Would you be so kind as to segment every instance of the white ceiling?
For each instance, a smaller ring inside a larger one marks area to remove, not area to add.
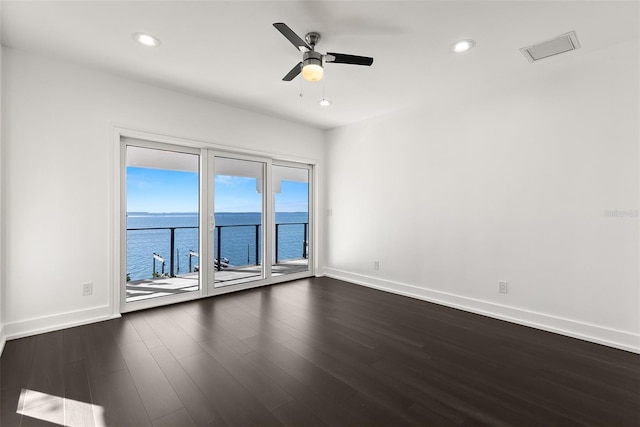
[[[489,88],[494,84],[517,83],[531,75],[566,66],[578,56],[638,37],[638,2],[573,1],[253,1],[2,1],[2,45],[55,57],[158,85],[194,94],[235,106],[263,112],[327,129],[373,117],[417,103],[438,104],[478,87]],[[309,31],[318,31],[323,35],[317,50],[371,56],[376,59],[371,67],[331,64],[325,66],[325,79],[319,83],[302,82],[300,77],[289,83],[280,80],[300,59],[301,55],[271,24],[275,22],[285,22],[302,37]],[[571,31],[576,30],[582,49],[530,65],[519,52],[519,48]],[[159,48],[146,48],[133,41],[133,32],[149,32],[163,42]],[[476,48],[463,54],[454,54],[448,50],[453,41],[472,37],[477,43]],[[323,108],[316,103],[323,97],[323,89],[333,105]]]

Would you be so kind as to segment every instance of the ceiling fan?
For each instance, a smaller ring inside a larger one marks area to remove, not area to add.
[[[306,33],[305,40],[302,39],[284,23],[274,23],[273,26],[299,50],[303,55],[302,61],[297,64],[283,77],[282,81],[292,81],[300,72],[305,80],[313,82],[321,80],[323,76],[323,69],[324,63],[338,63],[371,66],[374,58],[347,54],[328,52],[324,55],[315,51],[315,47],[321,37],[319,33],[315,32]]]

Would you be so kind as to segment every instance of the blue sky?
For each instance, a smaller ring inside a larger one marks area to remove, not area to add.
[[[150,212],[154,213],[171,212],[198,212],[198,174],[194,172],[187,172],[131,167],[127,167],[127,212]],[[252,178],[235,177],[216,175],[215,181],[216,187],[215,200],[216,212],[261,212],[261,195],[256,190],[256,180]],[[282,181],[282,193],[276,194],[276,212],[306,212],[308,208],[308,183]]]
[[[275,208],[275,212],[308,212],[308,183],[287,181],[282,181],[281,187],[281,193],[276,193]]]
[[[170,212],[197,212],[199,199],[198,190],[199,185],[198,178],[198,173],[133,167],[129,166],[127,170],[127,212],[151,212],[155,213]]]

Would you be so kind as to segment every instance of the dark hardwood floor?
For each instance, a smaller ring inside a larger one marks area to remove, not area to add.
[[[640,426],[640,355],[585,342],[327,278],[314,278],[124,315],[123,318],[7,342],[0,364],[2,426],[54,425],[161,426],[247,426],[270,425],[307,426],[321,425],[336,426],[418,425],[427,426]]]

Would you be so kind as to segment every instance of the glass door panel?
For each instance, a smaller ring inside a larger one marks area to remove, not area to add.
[[[263,260],[264,225],[265,185],[265,174],[266,164],[262,162],[219,157],[215,157],[214,166],[214,207],[215,223],[213,239],[214,260],[213,264],[214,284],[216,288],[224,286],[241,284],[265,279],[266,275]]]
[[[272,170],[272,176],[274,200],[273,248],[272,265],[272,277],[309,271],[309,238],[310,234],[309,219],[309,169],[294,167],[273,165]]]
[[[130,303],[200,291],[199,258],[199,154],[126,145],[126,184],[126,303]]]

